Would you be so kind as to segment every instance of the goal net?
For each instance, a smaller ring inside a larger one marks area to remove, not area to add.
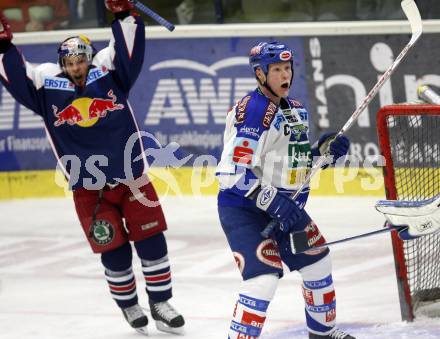
[[[383,169],[387,199],[408,200],[417,201],[430,198],[440,193],[440,106],[426,105],[391,105],[383,108],[378,112],[377,123],[380,148],[385,161]],[[411,321],[420,314],[436,317],[440,315],[440,234],[435,234],[408,241],[401,241],[393,231],[392,239],[401,310],[403,320]]]

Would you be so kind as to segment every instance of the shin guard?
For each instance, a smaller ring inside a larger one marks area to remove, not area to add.
[[[126,308],[137,304],[138,300],[136,289],[136,284],[135,277],[131,268],[124,271],[112,271],[108,269],[105,270],[105,274],[110,290],[112,296],[115,301],[120,308]]]
[[[158,302],[166,301],[172,297],[172,292],[171,273],[170,266],[167,255],[157,260],[150,261],[142,259],[142,268],[145,281],[146,285],[146,290],[150,300]]]
[[[303,280],[303,293],[305,304],[306,321],[309,332],[320,335],[325,335],[331,332],[335,326],[336,318],[336,300],[331,271],[331,260],[329,254],[319,261],[300,270]]]
[[[278,275],[268,274],[267,275],[263,275],[243,281],[240,289],[239,298],[235,306],[232,320],[229,332],[229,339],[256,339],[260,336],[266,317],[266,312],[270,302],[274,295],[278,282]]]

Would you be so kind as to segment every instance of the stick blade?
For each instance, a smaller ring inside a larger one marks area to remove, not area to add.
[[[420,35],[422,34],[423,28],[422,21],[419,10],[414,0],[404,0],[401,2],[401,6],[407,18],[410,23],[413,36],[412,40],[417,40]]]

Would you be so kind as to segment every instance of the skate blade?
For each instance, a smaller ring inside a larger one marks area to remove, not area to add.
[[[185,335],[184,326],[179,327],[175,328],[170,327],[160,321],[155,321],[156,325],[156,328],[160,331],[173,334],[180,335]]]
[[[148,333],[147,326],[143,326],[145,327],[134,328],[137,332],[146,336],[148,336]]]

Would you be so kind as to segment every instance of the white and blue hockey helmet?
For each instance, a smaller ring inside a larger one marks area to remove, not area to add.
[[[288,46],[283,43],[276,41],[271,42],[261,42],[252,48],[249,53],[249,63],[255,73],[257,68],[261,68],[267,76],[268,70],[268,65],[276,63],[286,61],[290,61],[293,74],[293,52]]]
[[[73,56],[85,55],[88,63],[91,64],[93,59],[96,53],[96,50],[89,39],[83,35],[78,36],[70,37],[63,41],[60,45],[58,49],[58,61],[61,67],[65,66],[63,62],[64,57]]]

